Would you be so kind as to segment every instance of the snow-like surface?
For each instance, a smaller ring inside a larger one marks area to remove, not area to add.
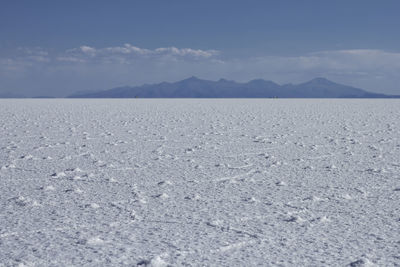
[[[249,266],[253,265],[314,266],[400,266],[400,100],[240,100],[0,100],[0,265],[41,266],[80,265],[93,266],[128,265],[169,266],[189,265],[218,266]]]

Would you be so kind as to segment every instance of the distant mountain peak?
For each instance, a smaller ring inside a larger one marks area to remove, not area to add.
[[[323,84],[335,84],[335,83],[331,81],[326,78],[322,77],[318,77],[316,78],[315,78],[308,82],[307,83]]]
[[[191,76],[191,77],[185,79],[180,82],[195,81],[201,81],[201,79],[199,79],[199,78],[195,76]]]

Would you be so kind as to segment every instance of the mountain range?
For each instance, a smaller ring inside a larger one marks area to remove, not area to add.
[[[194,77],[171,83],[165,82],[154,84],[147,84],[140,86],[132,87],[128,86],[115,88],[108,90],[75,94],[68,97],[71,98],[400,98],[400,95],[388,95],[370,92],[357,88],[336,83],[323,78],[316,78],[310,81],[299,84],[290,84],[280,85],[271,81],[260,79],[252,80],[246,83],[241,83],[224,79],[216,81],[205,80]]]

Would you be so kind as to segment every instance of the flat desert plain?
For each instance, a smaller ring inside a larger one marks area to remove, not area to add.
[[[98,100],[33,99],[29,100],[0,100],[0,264],[6,266],[108,266],[112,265],[141,266],[372,266],[400,266],[400,100],[257,99],[163,99]]]

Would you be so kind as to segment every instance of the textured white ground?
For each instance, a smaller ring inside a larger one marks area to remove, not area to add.
[[[400,100],[141,100],[0,100],[0,265],[55,266],[71,265],[80,266],[140,265],[159,266],[250,266],[254,265],[309,266],[400,266]]]

